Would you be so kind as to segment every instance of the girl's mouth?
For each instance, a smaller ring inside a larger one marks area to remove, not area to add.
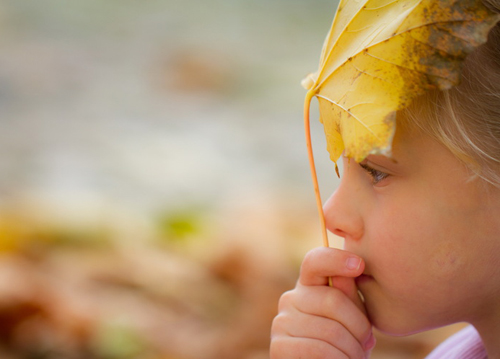
[[[359,285],[368,282],[372,281],[375,279],[371,276],[366,274],[361,274],[361,275],[355,278],[355,281],[357,285]]]

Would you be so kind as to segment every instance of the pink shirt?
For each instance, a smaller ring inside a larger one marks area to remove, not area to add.
[[[426,359],[488,359],[487,354],[481,339],[479,335],[473,326],[468,326],[452,336],[439,345]]]

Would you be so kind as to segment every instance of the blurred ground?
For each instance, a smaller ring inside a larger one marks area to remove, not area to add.
[[[267,359],[269,329],[280,294],[293,286],[301,259],[307,250],[320,244],[318,224],[309,175],[302,124],[303,91],[299,80],[316,67],[321,45],[336,7],[328,0],[289,1],[195,0],[88,0],[72,1],[4,0],[0,1],[0,245],[0,358],[70,358]],[[380,336],[373,358],[421,358],[447,334],[449,330],[397,340]],[[332,165],[328,161],[319,124],[313,127],[321,186],[325,197],[337,184]]]

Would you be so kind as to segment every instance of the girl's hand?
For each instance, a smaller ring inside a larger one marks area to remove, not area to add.
[[[375,344],[370,323],[367,318],[363,305],[358,295],[354,279],[364,271],[364,262],[360,257],[343,250],[322,247],[314,249],[307,254],[302,264],[299,280],[294,290],[282,294],[279,305],[279,313],[274,320],[272,325],[270,354],[272,359],[291,359],[295,358],[312,359],[366,359]],[[334,287],[328,286],[330,276]]]

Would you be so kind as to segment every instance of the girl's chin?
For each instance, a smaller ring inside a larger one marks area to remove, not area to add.
[[[431,326],[427,326],[422,323],[412,323],[411,319],[403,320],[400,318],[393,318],[390,314],[384,315],[381,313],[375,313],[367,307],[367,315],[369,320],[373,326],[375,328],[380,332],[386,335],[397,337],[402,337],[412,335],[427,330],[434,328]]]
[[[417,334],[427,330],[428,329],[414,330],[402,330],[404,329],[399,330],[395,328],[388,328],[380,327],[376,325],[373,325],[377,330],[383,334],[394,337],[403,337]]]
[[[363,302],[364,302],[367,316],[372,325],[381,333],[391,336],[401,337],[415,334],[433,328],[429,328],[428,323],[423,323],[419,320],[414,320],[415,318],[406,317],[402,320],[403,315],[396,314],[392,308],[381,307],[373,302],[374,298],[371,290],[375,288],[370,284],[376,283],[376,280],[371,275],[362,275],[356,278],[356,283]]]

